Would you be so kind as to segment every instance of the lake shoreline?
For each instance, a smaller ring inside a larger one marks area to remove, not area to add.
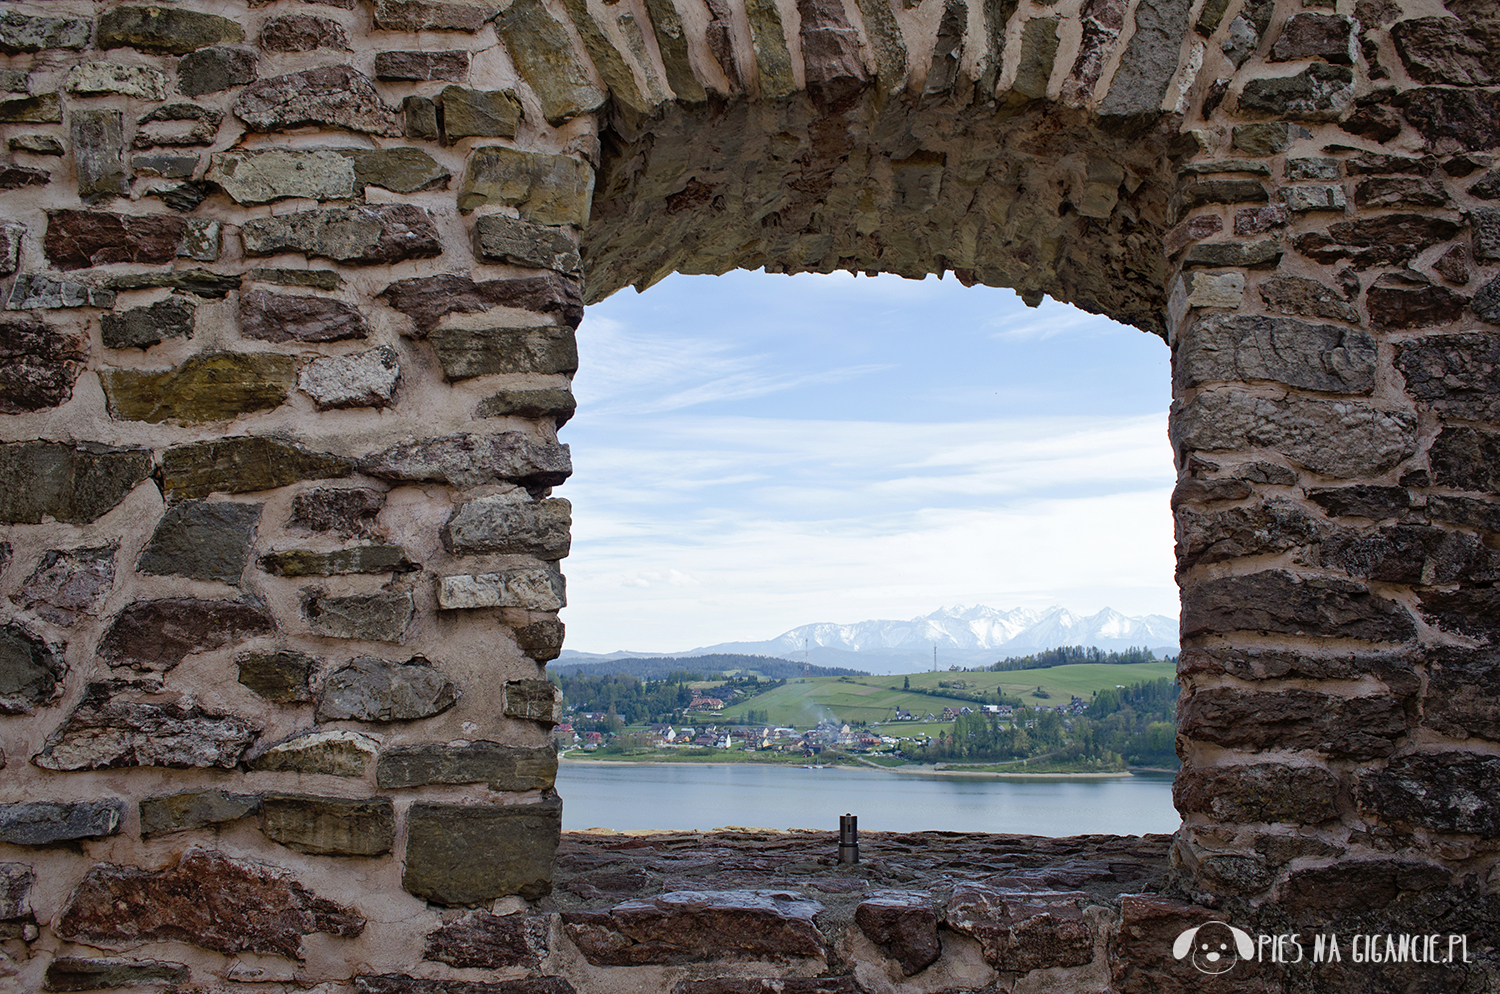
[[[944,769],[923,765],[900,767],[885,767],[862,763],[828,765],[820,768],[867,772],[1028,780],[1063,780],[1123,778],[1135,776],[1131,771],[1106,772],[1044,773],[1021,773]],[[610,760],[588,759],[559,756],[559,762],[599,766],[671,767],[688,765],[700,767],[734,767],[752,765],[790,769],[818,769],[804,765],[785,763],[765,763],[652,760]]]

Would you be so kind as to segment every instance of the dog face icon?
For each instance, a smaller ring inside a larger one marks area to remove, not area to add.
[[[1246,932],[1222,922],[1211,921],[1180,934],[1174,942],[1173,953],[1175,959],[1181,960],[1189,956],[1195,968],[1204,974],[1215,975],[1227,973],[1242,959],[1253,959],[1255,950],[1252,939]]]

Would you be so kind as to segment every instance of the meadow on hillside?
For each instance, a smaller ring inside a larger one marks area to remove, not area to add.
[[[999,703],[997,693],[1031,707],[1066,706],[1074,695],[1087,701],[1097,691],[1175,675],[1175,663],[1170,660],[1127,665],[1081,664],[1002,672],[963,672],[947,671],[856,677],[818,677],[790,679],[785,685],[724,708],[723,719],[742,723],[751,709],[768,724],[806,728],[825,718],[841,722],[887,722],[899,708],[917,717],[941,714],[943,708]],[[1039,687],[1046,697],[1035,696]]]

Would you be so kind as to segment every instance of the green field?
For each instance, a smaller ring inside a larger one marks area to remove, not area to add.
[[[975,706],[973,701],[961,698],[932,696],[903,691],[903,674],[860,677],[816,677],[789,681],[786,685],[723,709],[725,719],[742,721],[747,710],[767,711],[771,724],[807,728],[826,717],[838,721],[882,722],[892,717],[897,707],[916,715],[939,714],[945,706]],[[967,692],[998,690],[1021,699],[1028,705],[1065,706],[1074,695],[1087,699],[1097,690],[1175,676],[1175,663],[1161,661],[1136,664],[1082,664],[1003,672],[930,672],[907,674],[913,688],[939,689],[939,682],[964,682]],[[1044,699],[1032,695],[1039,685],[1049,696]],[[917,723],[901,723],[904,729],[913,728]]]

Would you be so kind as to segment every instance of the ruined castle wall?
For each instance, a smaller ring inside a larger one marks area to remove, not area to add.
[[[1210,108],[1188,131],[1201,150],[1186,158],[1168,251],[1179,271],[1167,302],[1175,368],[1171,433],[1181,472],[1174,497],[1183,606],[1179,750],[1186,762],[1175,793],[1185,821],[1176,853],[1201,898],[1269,898],[1304,919],[1449,901],[1452,888],[1487,896],[1495,865],[1496,809],[1486,800],[1497,772],[1494,668],[1495,494],[1494,334],[1500,319],[1500,221],[1495,150],[1493,8],[1455,1],[1446,9],[1371,3],[1337,11],[1266,9],[1258,49],[1225,52],[1242,66],[1205,92]]]
[[[568,113],[554,128],[486,21],[495,11],[455,5],[133,5],[62,2],[7,8],[0,30],[5,57],[5,288],[0,514],[8,525],[0,580],[7,616],[0,634],[0,816],[8,986],[94,984],[72,958],[130,958],[178,965],[118,967],[108,976],[215,983],[338,981],[417,963],[441,907],[540,897],[549,888],[560,819],[550,732],[558,703],[541,667],[559,651],[570,507],[550,492],[572,469],[556,429],[569,417],[581,295],[577,249],[591,173],[572,153],[592,147],[593,120]],[[478,148],[503,145],[508,156],[487,181],[511,187],[459,212]]]
[[[928,892],[958,960],[892,990],[1012,982],[1024,989],[1163,989],[1118,949],[1211,911],[1276,923],[1413,924],[1492,936],[1499,728],[1495,711],[1497,414],[1494,330],[1500,323],[1499,29],[1485,0],[1137,0],[776,0],[513,0],[505,9],[448,0],[138,4],[34,0],[0,13],[0,139],[5,140],[0,395],[0,749],[0,970],[15,989],[186,985],[207,990],[631,990],[641,966],[697,965],[649,976],[707,993],[715,975],[830,974],[806,990],[882,989],[893,968],[877,908],[845,952],[688,942],[636,919],[689,907],[685,935],[709,921],[807,919],[801,899],[730,895],[610,909],[607,885],[561,919],[551,892],[560,821],[548,731],[558,707],[542,667],[559,652],[570,508],[552,492],[572,471],[558,432],[571,412],[583,304],[682,270],[939,272],[1072,302],[1162,336],[1173,349],[1179,574],[1184,604],[1178,832],[1162,898],[1068,891],[1067,880],[989,875],[983,895]],[[1067,923],[1072,960],[975,959],[956,931],[1006,946],[1041,920]],[[650,869],[636,890],[681,891],[690,879]]]

